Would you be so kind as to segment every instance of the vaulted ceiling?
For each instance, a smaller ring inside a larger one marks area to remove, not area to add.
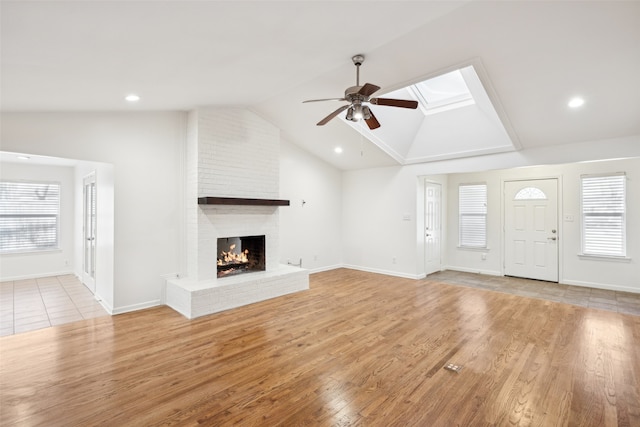
[[[453,1],[449,2],[387,1],[89,1],[1,1],[1,82],[0,105],[3,111],[100,111],[189,110],[202,106],[239,107],[251,109],[280,128],[283,137],[343,170],[404,163],[411,156],[399,159],[363,137],[342,121],[335,119],[324,127],[315,124],[341,104],[330,103],[301,104],[306,99],[340,97],[354,82],[353,54],[365,54],[366,60],[361,69],[361,81],[381,86],[380,95],[452,69],[473,64],[504,129],[508,133],[511,149],[523,149],[640,134],[640,2]],[[452,154],[453,147],[462,155],[474,155],[467,149],[485,144],[471,132],[462,132],[453,144],[452,135],[469,124],[462,118],[432,120],[420,145],[411,149],[424,161]],[[400,136],[410,125],[399,112],[378,114],[385,107],[373,105],[389,144],[397,150],[403,149]],[[572,96],[582,96],[587,102],[577,110],[566,107]],[[130,92],[142,96],[137,104],[129,104],[122,99]],[[332,150],[339,144],[344,150],[339,156]]]

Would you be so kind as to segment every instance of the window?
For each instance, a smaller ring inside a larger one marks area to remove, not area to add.
[[[421,105],[428,110],[466,101],[473,103],[473,99],[465,80],[460,70],[455,70],[448,73],[437,76],[417,83],[409,87],[417,97]]]
[[[527,187],[522,189],[515,195],[514,200],[546,200],[547,198],[544,192],[538,188],[532,187]]]
[[[477,76],[473,66],[469,66],[416,83],[405,88],[386,95],[393,97],[395,92],[398,97],[406,96],[404,90],[408,90],[411,96],[419,102],[419,108],[425,116],[442,112],[475,104],[475,101],[468,87],[465,79],[471,76]]]
[[[15,181],[17,182],[4,181],[0,183],[0,252],[4,253],[11,252],[49,250],[58,248],[58,225],[59,217],[60,185],[56,183]]]
[[[586,255],[611,256],[626,256],[625,227],[625,191],[626,177],[623,173],[602,176],[586,175],[582,177],[581,197],[582,201],[582,253]]]
[[[475,184],[471,185],[459,185],[459,245],[462,247],[486,247],[487,188],[486,184]]]

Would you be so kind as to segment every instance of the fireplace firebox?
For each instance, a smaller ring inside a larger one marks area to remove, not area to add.
[[[217,277],[220,278],[228,276],[265,270],[265,235],[260,236],[246,236],[217,238]]]

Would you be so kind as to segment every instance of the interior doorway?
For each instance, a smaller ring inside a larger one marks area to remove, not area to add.
[[[441,210],[441,202],[442,194],[441,185],[433,182],[425,181],[425,219],[424,242],[425,266],[425,274],[428,275],[441,270]]]
[[[97,201],[95,173],[91,173],[83,179],[83,263],[82,282],[95,294],[96,249],[97,239],[96,231],[97,229],[97,212],[96,207]]]
[[[548,179],[509,181],[504,182],[505,211],[504,216],[504,249],[504,275],[556,282],[559,278],[558,245],[558,179]]]

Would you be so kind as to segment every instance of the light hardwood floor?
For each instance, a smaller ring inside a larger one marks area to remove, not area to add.
[[[191,425],[294,426],[298,425],[427,426],[525,425],[546,426],[640,426],[640,317],[557,302],[439,283],[429,280],[414,281],[343,269],[311,275],[311,290],[189,321],[166,307],[88,320],[0,338],[0,425],[111,425],[116,426]],[[449,361],[465,366],[459,374],[443,369]]]

